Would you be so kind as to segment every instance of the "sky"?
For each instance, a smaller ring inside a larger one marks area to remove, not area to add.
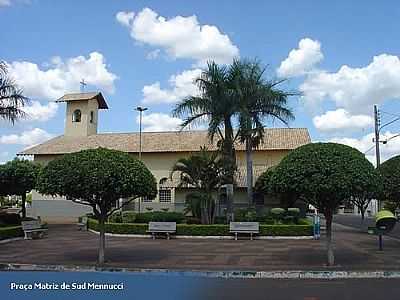
[[[183,97],[199,93],[193,82],[210,59],[222,64],[229,64],[235,58],[259,59],[266,67],[266,80],[287,80],[279,87],[292,91],[299,91],[301,96],[289,98],[289,105],[297,117],[289,127],[307,127],[314,142],[325,141],[344,143],[365,152],[368,159],[374,162],[373,137],[373,104],[379,105],[382,126],[400,115],[400,66],[398,29],[400,24],[400,4],[396,1],[253,1],[140,1],[136,0],[102,1],[0,0],[0,59],[7,63],[10,75],[32,101],[24,109],[29,117],[13,125],[0,120],[0,163],[13,159],[18,151],[63,134],[65,118],[65,104],[54,104],[54,100],[69,92],[79,92],[82,77],[87,84],[85,91],[102,91],[110,108],[101,112],[99,118],[99,132],[127,132],[138,131],[138,116],[134,108],[139,105],[147,107],[143,120],[144,131],[177,130],[181,120],[171,116],[171,110]],[[381,145],[382,161],[400,153],[400,137],[396,138],[400,128],[400,120],[381,129],[381,140],[389,139],[386,145]],[[266,122],[266,126],[283,127],[279,122]]]

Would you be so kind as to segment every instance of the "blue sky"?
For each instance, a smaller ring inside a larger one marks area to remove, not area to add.
[[[126,132],[139,130],[133,107],[144,104],[149,109],[144,119],[145,130],[172,130],[180,121],[169,116],[174,104],[185,95],[196,92],[191,80],[199,72],[208,58],[227,64],[234,57],[258,58],[268,66],[267,75],[270,79],[289,78],[284,88],[303,91],[303,97],[289,99],[297,117],[291,127],[308,127],[314,141],[334,141],[349,144],[364,152],[372,146],[372,105],[377,102],[382,111],[382,122],[390,121],[394,116],[388,114],[400,115],[400,68],[398,31],[400,19],[400,5],[394,1],[351,1],[263,1],[88,1],[0,0],[0,21],[1,31],[0,58],[9,64],[10,73],[33,101],[27,111],[32,117],[13,126],[0,122],[0,163],[12,159],[17,151],[63,133],[65,106],[50,103],[66,92],[79,91],[79,82],[83,77],[90,84],[85,90],[102,90],[111,109],[101,112],[99,132]],[[400,136],[381,148],[384,159],[400,153]],[[389,138],[399,132],[400,121],[382,131],[384,138]],[[369,151],[368,158],[374,160],[373,151]]]

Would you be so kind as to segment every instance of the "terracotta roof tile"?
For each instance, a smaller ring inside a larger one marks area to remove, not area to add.
[[[129,152],[139,152],[139,133],[103,133],[84,137],[80,137],[60,136],[43,143],[20,152],[19,155],[61,154],[76,152],[85,149],[91,149],[101,147]],[[146,132],[142,133],[142,152],[194,152],[199,150],[201,146],[206,145],[210,150],[215,149],[215,145],[210,145],[208,140],[206,131],[184,131],[180,132]],[[290,150],[311,142],[307,128],[271,128],[265,130],[265,136],[263,144],[259,148],[259,150]],[[243,144],[238,144],[236,148],[239,152],[244,150]]]

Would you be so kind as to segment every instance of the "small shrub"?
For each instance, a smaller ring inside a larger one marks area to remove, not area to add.
[[[181,213],[177,212],[167,212],[157,211],[155,212],[148,212],[136,214],[135,223],[149,223],[150,221],[159,222],[176,222],[177,224],[181,223],[185,220],[185,216]]]
[[[122,217],[122,213],[119,211],[114,212],[108,219],[108,222],[113,223],[122,223],[123,221]]]
[[[201,224],[201,220],[199,218],[193,217],[186,217],[186,224]]]
[[[256,209],[238,209],[236,210],[235,211],[235,221],[240,222],[252,222],[257,221],[257,214],[255,210]]]
[[[300,215],[300,209],[298,208],[288,208],[287,211],[287,218],[292,222],[295,224],[298,224],[298,222]]]
[[[23,236],[23,231],[21,226],[10,226],[6,227],[1,227],[0,230],[0,240],[12,238]]]
[[[21,218],[19,214],[11,213],[0,213],[0,226],[13,225],[20,225],[21,223]]]
[[[217,224],[226,224],[227,222],[227,220],[225,216],[219,216],[215,217],[214,223]]]
[[[272,208],[270,211],[271,214],[273,219],[279,224],[281,224],[283,221],[286,213],[285,209],[281,208]]]
[[[180,224],[178,225],[177,226],[177,235],[201,236],[223,236],[230,235],[229,230],[229,226],[227,225],[216,224],[212,225],[194,225],[184,224]]]
[[[134,211],[123,211],[122,214],[122,222],[125,223],[134,223],[136,219],[136,212]]]

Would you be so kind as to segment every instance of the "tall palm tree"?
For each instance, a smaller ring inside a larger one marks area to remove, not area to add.
[[[284,81],[272,82],[274,81],[267,81],[264,77],[265,69],[258,60],[251,61],[247,60],[234,60],[229,70],[229,79],[236,103],[235,107],[237,110],[235,114],[238,120],[238,137],[240,141],[245,144],[246,154],[247,192],[248,196],[249,206],[253,205],[253,164],[252,153],[253,149],[258,147],[264,138],[264,120],[269,118],[281,120],[286,126],[290,120],[294,119],[294,115],[288,106],[288,97],[298,94],[297,93],[289,92],[278,88],[278,85]]]
[[[182,158],[177,161],[173,167],[171,174],[171,178],[174,172],[180,172],[180,186],[187,186],[195,189],[195,193],[191,193],[189,200],[199,202],[200,206],[201,219],[203,224],[212,224],[215,216],[215,200],[212,195],[213,191],[218,188],[221,184],[223,176],[223,164],[218,152],[208,152],[206,148],[201,148],[200,154],[193,155],[187,158]]]
[[[25,115],[24,111],[21,109],[25,104],[28,100],[24,95],[23,97],[22,91],[8,75],[8,72],[6,63],[0,60],[0,118],[10,121],[13,125],[16,120],[24,117]]]
[[[195,81],[200,91],[200,96],[188,96],[178,103],[172,113],[175,117],[183,117],[184,121],[181,125],[182,129],[190,125],[194,125],[204,122],[208,123],[208,135],[211,142],[213,142],[216,135],[219,139],[218,143],[221,152],[225,170],[224,181],[227,191],[227,205],[228,219],[231,218],[233,211],[233,185],[236,162],[234,144],[234,132],[232,124],[232,118],[235,113],[235,107],[232,105],[233,101],[228,79],[228,69],[224,66],[218,65],[214,62],[209,62],[206,69],[202,73]]]

